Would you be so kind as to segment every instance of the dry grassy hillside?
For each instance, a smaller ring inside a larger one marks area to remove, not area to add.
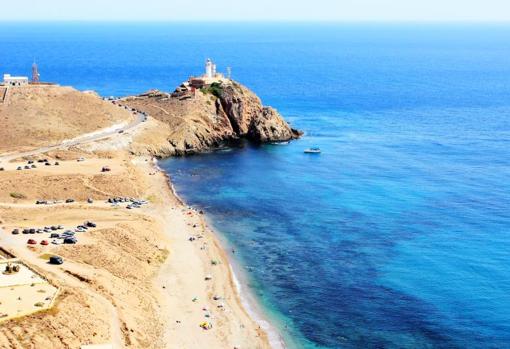
[[[94,94],[80,92],[69,87],[53,86],[25,86],[27,87],[10,88],[5,103],[0,103],[0,152],[25,149],[38,146],[51,144],[75,137],[84,133],[92,132],[130,119],[130,113],[104,101]]]

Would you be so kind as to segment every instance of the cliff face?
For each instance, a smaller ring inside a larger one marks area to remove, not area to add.
[[[172,95],[158,91],[151,91],[136,97],[128,97],[124,103],[133,108],[146,112],[162,124],[157,133],[161,133],[163,128],[167,130],[166,138],[169,143],[168,149],[165,155],[184,155],[197,153],[228,145],[230,143],[244,138],[256,142],[286,141],[300,137],[299,131],[292,129],[277,111],[272,108],[263,106],[259,98],[247,88],[235,82],[230,82],[193,92],[182,87],[177,89]]]
[[[253,141],[258,142],[285,141],[299,137],[298,131],[292,129],[277,111],[270,107],[263,106],[259,98],[251,91],[239,84],[234,83],[223,88],[222,92],[218,99],[231,124],[234,131],[240,137],[245,137]]]

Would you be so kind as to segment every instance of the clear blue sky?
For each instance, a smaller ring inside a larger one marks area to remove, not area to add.
[[[178,0],[39,0],[3,0],[0,9],[0,20],[10,19],[15,20],[210,20],[314,20],[362,21],[366,20],[385,21],[510,21],[510,0]]]

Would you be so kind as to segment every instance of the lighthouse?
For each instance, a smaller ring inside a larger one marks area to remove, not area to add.
[[[205,77],[208,78],[214,78],[216,68],[215,65],[209,57],[206,61],[205,68]]]

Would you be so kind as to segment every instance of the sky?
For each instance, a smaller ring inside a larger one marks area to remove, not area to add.
[[[510,21],[510,0],[178,0],[19,0],[13,1],[1,0],[0,10],[0,21],[11,20],[38,20],[42,21],[63,20],[79,20],[152,21],[200,20],[211,21],[254,21],[261,20],[274,21],[278,20],[301,21],[435,21]]]

